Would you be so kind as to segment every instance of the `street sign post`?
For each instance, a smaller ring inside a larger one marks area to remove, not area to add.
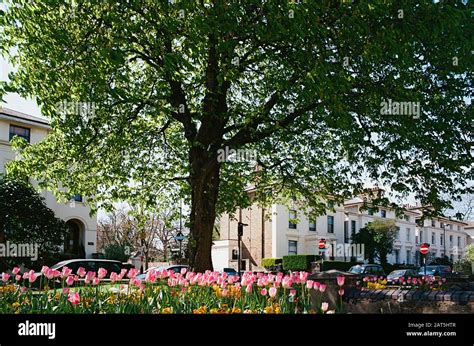
[[[321,258],[321,265],[320,269],[321,273],[323,271],[324,253],[326,250],[326,241],[323,237],[323,239],[320,239],[318,243],[318,247],[320,252]]]
[[[420,246],[419,250],[422,255],[423,255],[424,265],[424,274],[426,277],[426,258],[429,251],[430,244],[426,243],[422,243]]]

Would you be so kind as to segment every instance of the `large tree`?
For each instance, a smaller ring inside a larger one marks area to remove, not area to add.
[[[470,6],[460,1],[381,2],[363,1],[186,1],[13,1],[1,15],[0,47],[17,69],[3,89],[36,98],[51,121],[53,130],[48,138],[35,146],[17,146],[25,160],[10,166],[11,172],[35,175],[45,188],[56,189],[59,183],[94,198],[98,205],[137,195],[152,206],[157,189],[172,183],[190,203],[191,263],[197,271],[212,268],[211,257],[212,231],[217,214],[249,203],[245,188],[251,182],[258,190],[253,196],[264,201],[303,196],[312,213],[325,210],[320,197],[331,193],[339,201],[360,187],[367,178],[391,187],[392,192],[405,195],[411,192],[424,203],[439,209],[446,205],[441,194],[456,195],[467,190],[465,183],[472,175],[472,105],[467,102],[472,93],[473,35]],[[222,159],[220,149],[247,150],[257,154],[256,161]],[[90,103],[89,113],[68,106],[75,102]],[[134,181],[146,179],[148,189],[137,191]]]

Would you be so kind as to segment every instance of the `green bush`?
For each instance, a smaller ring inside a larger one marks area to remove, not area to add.
[[[111,245],[107,245],[104,249],[105,257],[107,259],[113,260],[117,260],[122,262],[126,262],[129,258],[129,253],[128,255],[126,250],[126,246],[121,245],[117,244],[109,244]]]
[[[466,259],[462,259],[454,263],[453,267],[453,271],[456,272],[464,274],[468,274],[470,275],[472,271],[471,262]]]
[[[261,266],[265,268],[269,268],[274,267],[282,263],[282,258],[263,258],[261,261]]]
[[[288,256],[283,256],[283,270],[288,271],[288,270],[295,271],[309,271],[311,268],[311,262],[315,261],[321,257],[314,255],[290,255]]]

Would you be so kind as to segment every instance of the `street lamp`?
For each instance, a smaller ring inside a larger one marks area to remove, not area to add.
[[[182,242],[185,238],[185,237],[181,231],[181,229],[174,238],[175,240],[179,242],[179,251],[180,261],[182,258]]]

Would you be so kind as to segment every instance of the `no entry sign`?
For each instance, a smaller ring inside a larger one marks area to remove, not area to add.
[[[326,248],[326,240],[324,239],[320,239],[318,245],[319,249],[322,250]]]
[[[420,253],[424,255],[428,253],[430,245],[426,243],[424,243],[420,245],[420,250],[419,248]]]

